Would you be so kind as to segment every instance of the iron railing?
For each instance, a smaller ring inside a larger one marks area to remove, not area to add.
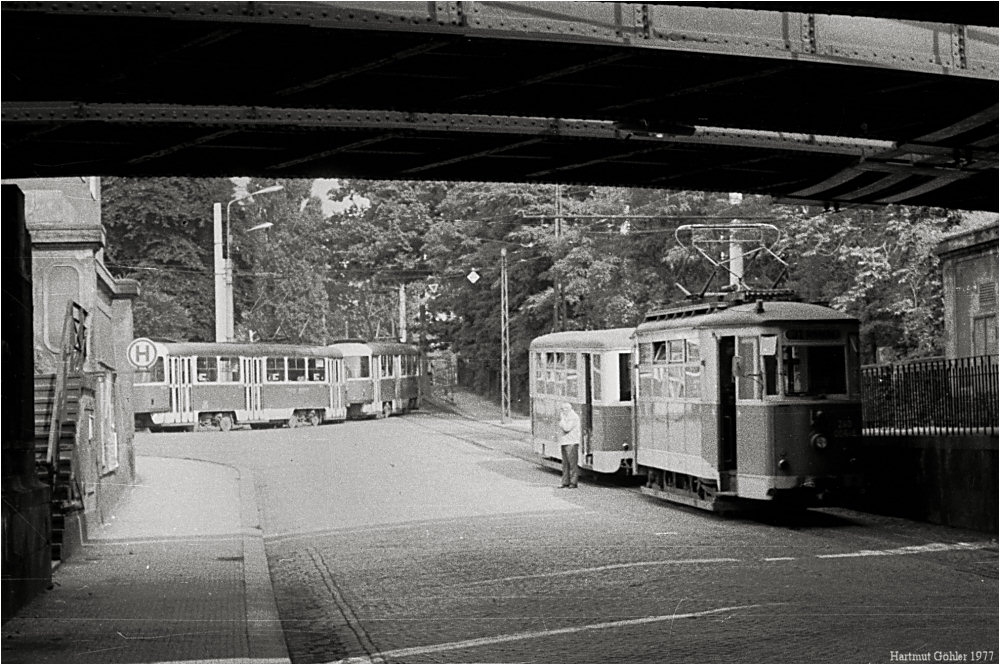
[[[953,359],[939,359],[862,367],[863,425],[866,434],[875,435],[908,434],[979,434],[996,435],[998,430],[998,358],[996,355]]]

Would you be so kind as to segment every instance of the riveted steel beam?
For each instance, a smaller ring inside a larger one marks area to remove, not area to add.
[[[374,110],[350,110],[121,104],[65,103],[5,103],[0,117],[5,125],[15,125],[100,123],[139,124],[149,127],[184,124],[238,128],[282,127],[407,130],[425,132],[483,133],[609,139],[657,144],[701,144],[863,156],[896,148],[893,142],[858,138],[713,127],[692,127],[673,134],[671,129],[634,130],[612,121],[471,114],[414,113]]]
[[[639,49],[656,49],[827,63],[837,65],[885,68],[993,80],[998,78],[997,29],[868,17],[622,2],[427,2],[193,2],[71,2],[49,3],[6,1],[1,8],[4,14],[27,12],[38,14],[97,16],[261,24],[305,25],[326,29],[436,33],[466,37],[615,45]]]

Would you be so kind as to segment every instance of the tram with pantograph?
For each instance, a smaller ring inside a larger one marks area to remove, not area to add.
[[[779,501],[792,505],[806,505],[831,499],[831,494],[856,481],[854,446],[860,433],[861,415],[858,320],[825,306],[795,301],[789,291],[741,291],[650,312],[635,331],[636,366],[635,433],[637,471],[646,476],[645,493],[709,509],[724,509],[742,500]]]

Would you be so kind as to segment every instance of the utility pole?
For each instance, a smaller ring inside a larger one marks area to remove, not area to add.
[[[509,322],[508,282],[507,261],[507,249],[502,247],[501,252],[501,389],[501,424],[511,417],[510,355]]]
[[[561,314],[563,297],[561,281],[557,278],[554,286],[555,290],[553,308],[553,324],[552,328],[553,332],[562,331]],[[561,239],[562,233],[561,202],[561,185],[556,184],[556,214],[554,224],[555,238],[557,242]]]
[[[742,241],[739,235],[739,231],[734,229],[730,231],[729,254],[729,284],[735,289],[739,289],[743,282],[744,272],[744,261]],[[739,205],[743,198],[741,193],[730,193],[729,200],[731,205]],[[740,220],[734,219],[732,225],[738,225]]]
[[[399,286],[399,339],[401,343],[406,343],[407,339],[406,314],[406,300],[405,285],[401,283]]]
[[[223,342],[228,341],[226,325],[228,320],[226,294],[226,265],[223,251],[224,243],[224,235],[222,223],[222,208],[221,203],[213,203],[214,252],[214,280],[215,302],[215,334],[216,342]]]

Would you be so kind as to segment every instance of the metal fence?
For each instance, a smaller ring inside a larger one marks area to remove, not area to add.
[[[863,367],[862,371],[863,427],[867,434],[998,434],[998,356],[982,356],[956,359],[940,359]]]

